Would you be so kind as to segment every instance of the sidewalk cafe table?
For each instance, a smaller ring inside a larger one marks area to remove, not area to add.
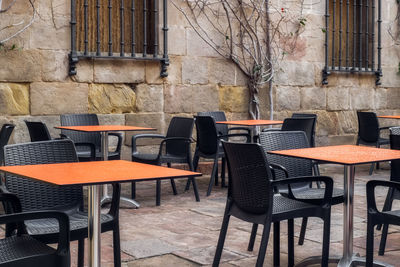
[[[323,161],[325,162],[344,165],[344,197],[343,238],[343,256],[339,261],[337,266],[344,267],[349,267],[355,264],[365,264],[365,259],[358,256],[358,254],[353,254],[353,213],[354,205],[353,201],[354,193],[355,165],[394,160],[400,158],[400,150],[393,150],[363,146],[347,145],[341,145],[339,146],[330,146],[288,150],[272,151],[268,153],[292,157]],[[317,257],[310,257],[296,266],[305,266],[317,262]],[[387,264],[375,261],[373,266],[392,266]]]
[[[253,142],[254,138],[254,127],[260,126],[264,126],[275,125],[283,124],[283,121],[271,120],[238,120],[236,121],[218,121],[215,123],[219,124],[236,125],[241,126],[245,126],[250,127],[251,135],[251,139]]]
[[[379,118],[394,119],[400,119],[400,116],[398,115],[382,115],[380,116],[376,116]]]
[[[108,160],[108,132],[127,131],[146,131],[157,130],[154,128],[141,127],[122,125],[92,125],[88,126],[58,126],[54,128],[73,131],[86,132],[97,132],[101,133],[101,145],[102,157],[104,161]],[[107,203],[111,201],[111,197],[108,193],[107,185],[103,185],[103,197],[101,201],[102,204]],[[134,200],[129,198],[121,197],[121,200],[131,204],[139,209],[140,204]]]
[[[112,160],[108,161],[98,161],[32,165],[8,166],[0,167],[0,171],[43,182],[60,186],[71,185],[84,185],[88,186],[88,221],[89,267],[100,267],[101,259],[100,250],[101,246],[100,231],[101,227],[100,216],[100,188],[102,184],[118,182],[126,182],[150,180],[158,180],[174,178],[184,178],[202,176],[200,173],[140,163],[121,160]],[[197,186],[194,182],[192,186]]]

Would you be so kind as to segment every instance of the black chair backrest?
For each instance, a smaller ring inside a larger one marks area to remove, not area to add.
[[[4,146],[8,143],[12,133],[15,127],[15,125],[11,124],[3,124],[3,125],[0,131],[0,165],[4,165]]]
[[[22,211],[26,211],[48,209],[55,209],[58,207],[74,207],[81,206],[83,202],[83,197],[82,186],[58,186],[36,181],[29,179],[7,174],[5,184],[7,189],[11,192],[17,195],[21,202],[22,207]],[[66,139],[55,140],[36,142],[8,145],[4,147],[5,165],[9,166],[22,165],[29,165],[74,162],[78,161],[73,141]]]
[[[292,118],[314,118],[314,120],[312,128],[312,133],[310,145],[311,147],[315,147],[315,140],[316,130],[317,118],[317,114],[309,113],[293,113],[292,116]]]
[[[227,121],[225,114],[223,111],[210,111],[206,112],[198,112],[197,115],[200,116],[209,116],[213,117],[215,121]],[[224,124],[216,124],[216,128],[219,135],[227,135],[228,133],[228,125]]]
[[[366,142],[377,142],[379,138],[379,124],[378,119],[376,113],[372,112],[365,112],[357,111],[358,123],[359,130],[358,131],[358,135],[360,139]]]
[[[303,131],[271,131],[267,132],[260,132],[260,143],[262,148],[263,148],[267,158],[270,163],[278,164],[286,168],[289,174],[289,177],[308,176],[312,176],[312,161],[307,159],[302,159],[298,158],[281,156],[267,153],[269,151],[293,149],[307,148],[310,147],[308,141],[307,137]],[[304,187],[309,188],[310,184],[297,184],[292,186],[293,190],[299,189]],[[286,177],[282,171],[275,171],[276,179],[283,179]],[[288,187],[283,187],[282,189]]]
[[[251,213],[264,214],[272,211],[272,197],[273,197],[270,180],[273,178],[268,167],[268,163],[262,148],[259,144],[251,143],[233,143],[223,141],[223,145],[228,164],[229,176],[228,198],[229,198],[243,211]]]
[[[176,137],[191,138],[193,130],[194,120],[193,118],[177,117],[173,117],[169,125],[168,130],[166,136],[167,138]],[[166,153],[176,155],[187,155],[190,148],[190,143],[176,140],[171,140],[166,142]]]
[[[391,163],[391,173],[390,180],[400,182],[400,160],[398,159],[396,160],[392,160]],[[400,150],[400,135],[398,135],[390,134],[390,147],[391,149]]]
[[[214,118],[210,116],[195,116],[195,120],[197,136],[197,147],[198,151],[204,154],[211,155],[217,153],[219,144],[218,136],[217,132],[216,125]]]
[[[61,126],[76,126],[95,125],[99,125],[99,121],[96,114],[64,114],[60,116]],[[89,133],[83,132],[64,130],[62,130],[61,133],[66,135],[75,142],[91,143],[95,145],[100,151],[101,143],[101,137],[100,133],[92,132]],[[85,147],[78,147],[78,150],[83,148]]]
[[[51,137],[47,127],[43,122],[38,122],[26,121],[25,119],[25,123],[28,129],[31,141],[31,142],[44,141],[51,140]]]
[[[305,117],[301,118],[286,118],[283,123],[281,130],[282,131],[301,131],[305,132],[309,144],[311,145],[313,141],[313,126],[315,122],[315,118],[308,117]]]

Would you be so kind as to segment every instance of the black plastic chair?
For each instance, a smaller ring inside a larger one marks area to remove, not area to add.
[[[387,194],[382,211],[384,212],[392,210],[392,205],[394,200],[400,200],[400,191],[392,187],[390,187]],[[393,149],[400,150],[400,127],[390,127],[391,132],[390,139],[390,148]],[[400,182],[400,160],[391,160],[391,166],[390,181],[396,182]],[[388,233],[388,229],[389,225],[385,223],[383,226],[380,244],[379,251],[379,255],[383,256],[385,251],[386,242]],[[378,223],[377,230],[381,230],[381,225]]]
[[[400,182],[386,181],[372,180],[367,182],[367,210],[368,214],[367,229],[366,257],[366,267],[373,267],[373,259],[374,237],[374,227],[379,224],[387,225],[391,224],[396,225],[400,225],[400,210],[388,211],[378,211],[376,204],[375,191],[375,187],[387,187],[391,191],[400,191]]]
[[[17,213],[9,215],[0,215],[0,224],[14,224],[16,229],[15,235],[10,236],[0,239],[0,267],[11,267],[34,266],[52,267],[56,266],[63,267],[70,267],[69,228],[69,219],[67,214],[57,211],[37,211],[35,212]],[[56,249],[49,246],[37,240],[28,234],[23,222],[27,220],[54,220],[59,226],[59,232],[58,245]],[[12,194],[0,194],[0,201],[4,204],[2,205],[11,207],[15,210],[21,210],[21,205],[18,198]]]
[[[317,118],[317,114],[309,113],[293,113],[292,116],[292,118],[313,118],[314,120],[312,127],[310,142],[310,146],[313,147],[315,147],[315,142],[316,130]]]
[[[356,145],[361,145],[359,144],[365,145],[378,147],[378,148],[382,145],[386,145],[390,143],[389,139],[383,138],[382,139],[380,135],[382,130],[388,129],[391,127],[379,127],[378,119],[376,113],[372,112],[365,112],[357,111],[358,123],[358,127],[359,127]],[[374,169],[375,163],[372,163],[370,169],[369,174],[372,175]],[[376,165],[378,169],[380,164],[376,163]]]
[[[306,148],[310,147],[306,136],[303,131],[272,131],[260,133],[260,143],[266,154],[269,163],[277,165],[282,169],[274,171],[275,179],[282,179],[305,176],[311,176],[313,173],[313,164],[312,160],[280,156],[281,155],[268,154],[269,151]],[[296,200],[307,201],[308,203],[317,204],[323,199],[325,190],[318,186],[317,188],[313,187],[311,183],[305,183],[290,187]],[[344,193],[342,189],[333,188],[332,205],[343,203],[344,199]],[[302,222],[301,230],[298,244],[301,245],[304,243],[305,235],[308,219],[305,217]],[[288,197],[288,187],[280,187],[278,192]]]
[[[207,196],[211,195],[212,186],[215,182],[217,174],[218,159],[222,158],[221,171],[222,176],[221,178],[222,182],[222,186],[225,186],[225,175],[224,177],[225,169],[225,159],[224,152],[221,145],[221,140],[232,137],[246,137],[246,141],[249,142],[250,140],[250,134],[239,133],[223,135],[219,135],[217,130],[215,121],[213,117],[209,116],[195,116],[196,129],[197,135],[197,139],[195,153],[193,159],[193,163],[194,171],[197,171],[198,164],[200,157],[214,160],[212,171],[208,188],[207,192]],[[186,189],[188,189],[189,184],[188,182]]]
[[[229,179],[228,194],[225,211],[213,264],[214,267],[219,265],[230,218],[232,216],[248,222],[253,223],[253,228],[249,248],[252,249],[256,235],[258,224],[264,225],[260,247],[256,264],[257,267],[263,266],[270,230],[270,224],[274,222],[274,266],[279,266],[279,247],[275,247],[275,241],[279,241],[279,221],[288,220],[288,266],[294,266],[294,219],[304,217],[319,217],[324,221],[323,244],[321,266],[325,267],[328,266],[330,231],[330,222],[331,200],[333,184],[333,180],[328,177],[319,177],[315,176],[307,177],[299,177],[272,181],[272,174],[265,154],[260,144],[234,143],[223,142],[224,149],[227,159],[229,174]],[[325,183],[325,190],[324,195],[319,204],[312,204],[291,199],[274,193],[274,187],[308,183],[314,182],[319,181]]]
[[[232,131],[243,131],[247,134],[251,135],[251,131],[249,128],[245,127],[230,127],[229,128],[227,124],[220,124],[216,123],[216,127],[218,135],[226,136],[227,135]],[[198,111],[197,116],[209,116],[214,118],[215,122],[222,121],[227,121],[226,116],[224,111],[208,111],[206,112],[199,112]],[[215,185],[217,186],[219,182],[218,181],[218,164],[215,176]],[[225,171],[225,167],[221,169],[221,173],[221,177],[225,177],[225,173],[222,172],[223,171]],[[223,140],[228,141],[228,137],[225,137],[220,140]],[[222,143],[221,146],[221,151],[223,151],[222,147]]]
[[[35,121],[26,121],[27,120],[24,121],[28,129],[28,131],[30,136],[31,142],[43,141],[47,141],[52,139],[47,127],[43,122]]]
[[[62,211],[68,214],[70,222],[70,237],[72,241],[78,240],[78,266],[83,266],[84,256],[84,239],[88,236],[87,223],[87,212],[84,211],[83,192],[82,186],[56,186],[28,179],[7,174],[5,184],[6,188],[2,188],[3,192],[15,194],[21,202],[22,212],[48,210],[48,209]],[[20,165],[29,165],[51,163],[78,162],[78,160],[73,141],[66,139],[56,140],[8,145],[4,147],[5,157],[5,165],[11,166]],[[119,209],[120,187],[116,182],[113,186],[113,197],[109,212],[101,215],[101,232],[113,231],[114,266],[121,266],[120,249],[119,224]],[[25,222],[26,227],[29,234],[44,243],[56,243],[59,238],[59,230],[58,226],[54,220],[33,220]],[[6,226],[6,235],[11,235],[14,229],[9,225]],[[6,207],[7,214],[14,211]]]
[[[92,160],[92,150],[94,149],[96,152],[96,160],[101,160],[103,155],[101,151],[101,134],[96,132],[89,132],[91,133],[66,130],[61,130],[62,136],[67,137],[74,141],[76,143],[81,145],[76,147],[78,155],[80,161],[88,161]],[[99,121],[96,114],[64,114],[60,116],[61,126],[76,126],[95,125],[99,125]],[[113,151],[109,151],[108,156],[108,160],[115,160],[120,159],[121,155],[122,139],[122,135],[119,133],[112,133],[108,133],[109,136],[116,136],[118,139],[117,148]]]
[[[15,127],[15,125],[11,124],[3,124],[3,125],[0,131],[0,165],[4,165],[4,146],[8,143],[12,133]]]
[[[194,120],[193,118],[177,117],[173,117],[169,125],[166,135],[154,134],[140,134],[132,136],[132,161],[156,165],[161,165],[165,162],[170,168],[172,163],[187,163],[190,170],[193,170],[190,145],[192,140],[192,136]],[[144,138],[161,139],[161,142],[159,146],[159,152],[156,154],[147,154],[138,152],[137,147],[137,141]],[[157,180],[156,185],[156,205],[160,206],[161,190],[161,181]],[[190,178],[190,180],[193,184],[196,201],[200,201],[195,178]],[[132,181],[132,188],[131,192],[133,200],[135,197],[136,183]],[[176,187],[174,179],[170,179],[174,195],[178,194],[177,193]]]

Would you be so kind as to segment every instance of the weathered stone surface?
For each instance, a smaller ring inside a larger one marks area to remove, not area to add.
[[[235,67],[236,78],[235,85],[238,86],[247,86],[248,84],[248,78],[236,65]]]
[[[165,78],[166,81],[170,84],[181,84],[182,82],[182,62],[181,57],[171,57],[170,60],[170,64],[168,67],[168,77]]]
[[[355,110],[368,109],[373,109],[374,107],[374,89],[372,88],[351,88],[350,91],[350,98],[351,108]]]
[[[94,81],[97,83],[140,83],[145,81],[145,63],[140,61],[122,60],[114,60],[110,61],[94,61]]]
[[[340,111],[342,112],[338,112],[338,118],[340,129],[340,134],[356,134],[358,131],[358,121],[356,111]]]
[[[29,114],[29,86],[26,84],[4,83],[0,83],[0,114],[5,115],[24,115]]]
[[[314,79],[314,65],[311,63],[303,61],[294,61],[292,62],[286,61],[282,63],[281,70],[277,72],[275,82],[278,85],[306,86],[313,86],[315,82]]]
[[[327,110],[329,111],[342,110],[348,110],[350,106],[349,88],[328,88],[327,93]]]
[[[326,88],[317,87],[314,87],[310,88],[301,88],[301,108],[303,109],[312,110],[316,110],[325,109],[326,107]]]
[[[189,28],[186,31],[187,51],[187,55],[192,56],[213,57],[219,57],[219,55],[206,43],[201,39],[193,29]],[[217,43],[221,39],[222,35],[218,33],[212,32],[210,32],[211,39]]]
[[[209,76],[208,75],[208,60],[207,58],[195,57],[185,57],[182,62],[182,80],[184,84],[204,84],[208,83]]]
[[[40,121],[46,124],[47,127],[52,138],[59,138],[60,136],[61,131],[59,129],[53,128],[56,126],[60,126],[60,118],[57,114],[57,116],[24,116],[14,117],[13,119],[16,125],[14,138],[14,141],[17,143],[26,142],[30,141],[29,133],[25,123],[24,120],[31,121]]]
[[[380,109],[385,109],[387,106],[388,99],[387,98],[387,89],[383,88],[376,88],[374,92],[374,95],[375,109],[379,110]]]
[[[145,240],[129,241],[125,241],[121,242],[121,249],[128,254],[132,255],[136,258],[143,258],[160,255],[166,254],[178,249],[176,247],[166,242],[159,239],[143,239]]]
[[[126,125],[136,126],[147,127],[155,128],[155,131],[136,132],[126,132],[125,144],[131,147],[131,139],[132,135],[136,134],[145,133],[154,133],[165,134],[165,118],[164,113],[137,113],[133,114],[125,114]],[[139,145],[145,145],[159,143],[159,140],[142,140]]]
[[[162,84],[163,82],[163,77],[162,79],[160,75],[161,69],[161,63],[159,62],[148,61],[145,65],[146,70],[145,68],[146,83],[151,84]]]
[[[41,77],[41,68],[39,63],[40,61],[40,52],[36,50],[17,50],[13,51],[4,51],[0,52],[0,58],[2,66],[0,69],[0,81],[13,82],[26,82],[39,81]]]
[[[354,145],[356,142],[356,135],[337,135],[333,136],[325,136],[317,137],[316,144],[318,146],[324,146],[343,145],[347,144],[350,145]]]
[[[194,113],[203,111],[218,110],[219,106],[219,97],[218,86],[211,84],[212,85],[196,86],[192,86],[192,106],[191,113]]]
[[[242,112],[247,112],[249,105],[249,93],[247,87],[227,86],[220,86],[219,89],[219,109],[228,112],[235,112],[233,113]]]
[[[331,88],[344,87],[358,87],[360,86],[359,79],[360,75],[356,74],[336,73],[332,73],[332,74],[328,76],[328,83],[327,87],[330,89]]]
[[[136,94],[136,104],[138,112],[161,112],[164,110],[163,85],[156,85],[138,84],[134,90]]]
[[[387,108],[390,109],[399,109],[400,107],[400,88],[388,88],[387,91]]]
[[[55,20],[50,19],[50,18],[42,20],[36,20],[36,22],[32,24],[31,28],[32,36],[35,36],[30,41],[30,48],[53,50],[65,50],[67,51],[71,49],[70,44],[70,37],[71,33],[70,24],[70,18],[66,17],[60,17],[56,20],[57,22],[55,26]]]
[[[89,112],[96,113],[125,113],[134,112],[136,109],[136,95],[132,88],[126,85],[122,84],[90,84],[89,89],[88,99],[89,103]]]
[[[84,113],[88,111],[88,85],[80,83],[52,83],[36,82],[30,84],[31,115],[45,115],[69,113]]]
[[[188,113],[192,112],[192,103],[193,99],[192,94],[193,87],[186,85],[169,85],[165,87],[164,94],[164,112],[171,113],[177,113],[184,112],[182,113],[188,112]]]
[[[383,75],[381,78],[381,82],[382,82],[381,86],[384,87],[390,88],[395,87],[399,87],[400,85],[400,76],[397,67],[392,66],[390,67],[383,67],[382,69]]]
[[[235,78],[236,67],[231,61],[224,59],[212,59],[210,60],[209,61],[209,79],[210,83],[212,83],[224,85],[233,85],[235,84],[236,76]]]
[[[94,80],[94,61],[92,60],[81,60],[76,64],[77,74],[69,77],[74,81],[79,82],[81,82],[92,83]]]
[[[183,27],[179,25],[173,25],[175,26],[170,26],[168,32],[168,40],[169,46],[168,44],[169,49],[168,53],[171,55],[185,55],[186,53],[186,29]]]
[[[41,51],[41,57],[42,77],[42,81],[54,82],[55,81],[64,81],[68,79],[68,55],[66,51]]]
[[[318,111],[317,112],[318,119],[316,131],[317,135],[321,136],[334,135],[338,135],[338,122],[339,124],[338,119],[337,113],[334,112]]]
[[[300,91],[298,87],[283,86],[281,87],[277,87],[275,91],[276,99],[276,104],[275,102],[276,109],[277,111],[282,110],[291,110],[295,111],[300,109]]]
[[[136,260],[127,264],[128,267],[151,267],[155,266],[174,267],[178,266],[183,267],[198,267],[199,265],[183,258],[175,256],[171,254],[166,254],[168,255],[157,256],[149,258]]]

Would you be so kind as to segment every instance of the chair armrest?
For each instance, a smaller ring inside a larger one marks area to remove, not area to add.
[[[379,131],[388,129],[394,126],[387,126],[385,127],[381,127],[380,126]]]
[[[218,139],[221,139],[227,137],[227,138],[232,137],[246,137],[248,144],[251,140],[251,138],[249,134],[241,133],[238,133],[234,134],[220,135],[219,134]]]
[[[57,220],[59,224],[59,232],[57,252],[59,254],[68,254],[69,252],[70,234],[70,230],[69,219],[68,215],[63,212],[55,211],[36,211],[34,212],[29,212],[9,214],[0,216],[0,224],[8,224],[12,223],[17,224],[17,235],[27,234],[25,226],[23,222],[27,220],[43,219],[48,218],[53,218]]]
[[[5,209],[6,214],[21,212],[22,210],[21,204],[19,199],[16,194],[10,193],[6,193],[2,192],[0,195],[0,200],[3,204],[3,206]]]
[[[270,163],[269,164],[270,168],[272,173],[273,173],[273,177],[275,178],[275,169],[280,170],[284,172],[286,178],[289,178],[289,174],[287,170],[284,166],[278,164]]]
[[[121,151],[123,136],[122,138],[122,133],[118,133],[112,132],[107,134],[110,136],[118,137],[116,138],[118,139],[117,146],[114,152],[116,152],[120,153]]]
[[[136,142],[138,139],[145,138],[150,138],[154,139],[155,138],[164,139],[165,137],[164,135],[156,134],[137,134],[132,136],[132,154],[137,153],[137,147]]]
[[[95,161],[96,159],[96,148],[94,144],[93,143],[79,142],[74,142],[74,145],[77,147],[89,147],[90,151],[90,155],[91,161]]]
[[[165,144],[169,141],[181,141],[187,143],[192,143],[192,139],[191,138],[179,137],[168,137],[170,138],[165,138],[165,139],[161,141],[159,148],[158,161],[161,158],[163,149],[162,149]]]
[[[288,185],[289,191],[289,197],[297,200],[292,193],[290,185],[297,183],[303,183],[322,182],[325,184],[324,197],[320,202],[320,206],[324,207],[328,207],[332,204],[331,203],[333,188],[333,181],[331,177],[325,176],[301,176],[303,177],[299,177],[283,179],[272,181],[271,180],[271,185],[274,186],[284,185]]]
[[[281,128],[266,128],[262,129],[262,132],[277,131],[281,131]]]
[[[377,208],[375,194],[375,188],[379,186],[386,187],[388,187],[392,189],[396,189],[400,191],[400,183],[398,182],[389,181],[375,180],[371,180],[366,183],[367,202],[367,207],[368,213],[378,214],[381,213]]]

